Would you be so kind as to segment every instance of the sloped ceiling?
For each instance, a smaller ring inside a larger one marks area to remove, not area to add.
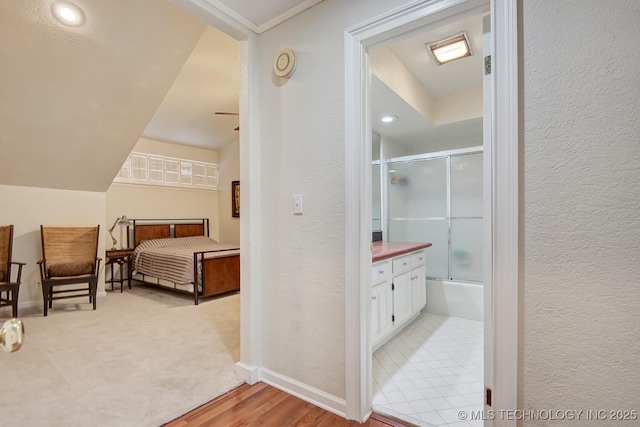
[[[80,28],[66,27],[53,19],[50,12],[51,1],[23,0],[0,2],[0,137],[0,184],[93,191],[106,191],[125,158],[139,138],[203,33],[206,24],[167,1],[149,0],[79,0],[74,2],[85,11],[86,23]]]
[[[0,1],[0,148],[0,184],[95,191],[106,191],[126,157],[140,137],[217,149],[237,139],[237,116],[214,116],[215,111],[238,112],[238,42],[185,11],[215,10],[260,33],[316,4],[322,0],[271,0],[258,6],[251,0],[73,0],[86,12],[86,23],[80,28],[65,27],[53,19],[50,12],[51,0]],[[476,80],[460,68],[460,73],[451,73],[452,68],[436,70],[426,62],[423,44],[455,29],[442,27],[443,34],[427,34],[389,48],[436,100]],[[402,120],[401,140],[408,141],[407,134],[424,135],[438,128],[411,110],[408,115],[397,111]],[[379,104],[380,115],[396,104],[409,109],[404,102],[395,103],[383,96]],[[468,21],[459,26],[473,34],[478,25]],[[207,96],[201,84],[207,85],[216,96]],[[465,67],[474,62],[466,59],[455,67]],[[393,130],[378,128],[380,134]]]
[[[154,115],[143,132],[145,138],[218,150],[238,140],[239,134],[234,130],[239,124],[239,116],[227,115],[216,115],[215,112],[224,112],[237,113],[239,109],[240,62],[239,57],[239,42],[213,27],[207,27]]]

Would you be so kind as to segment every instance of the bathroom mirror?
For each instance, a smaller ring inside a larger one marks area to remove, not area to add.
[[[382,231],[382,220],[381,222],[382,215],[381,178],[380,173],[381,169],[380,158],[380,136],[373,132],[372,139],[372,231]]]

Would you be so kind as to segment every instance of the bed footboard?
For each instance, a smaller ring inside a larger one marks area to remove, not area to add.
[[[201,276],[197,276],[200,280],[202,284],[202,294],[197,293],[198,286],[194,286],[194,301],[197,306],[199,296],[205,297],[240,290],[240,255],[229,255],[212,258],[207,258],[201,257],[200,262],[202,263]],[[194,257],[202,256],[202,253],[196,253]]]

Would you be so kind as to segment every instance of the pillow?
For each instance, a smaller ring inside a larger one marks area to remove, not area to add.
[[[93,273],[94,264],[91,262],[79,262],[81,263],[76,263],[54,264],[48,267],[48,271],[49,277],[60,277],[77,276],[91,274]]]

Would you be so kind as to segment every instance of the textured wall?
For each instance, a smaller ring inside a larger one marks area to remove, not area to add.
[[[640,3],[636,0],[602,1],[525,0],[523,5],[524,75],[525,284],[524,307],[524,407],[532,409],[640,409],[640,341],[637,336],[640,323],[640,213],[640,122],[640,82],[638,78],[639,50],[628,45],[640,39]]]
[[[262,224],[264,263],[262,278],[262,339],[264,367],[341,398],[345,398],[345,319],[344,178],[344,29],[408,2],[397,0],[354,0],[348,1],[326,0],[320,4],[259,36],[257,50],[262,54],[254,71],[260,88],[260,109],[262,164],[261,184],[263,189]],[[273,59],[282,47],[292,48],[297,57],[297,69],[289,81],[276,78],[272,72]],[[304,215],[293,216],[293,194],[302,194],[304,198]]]

